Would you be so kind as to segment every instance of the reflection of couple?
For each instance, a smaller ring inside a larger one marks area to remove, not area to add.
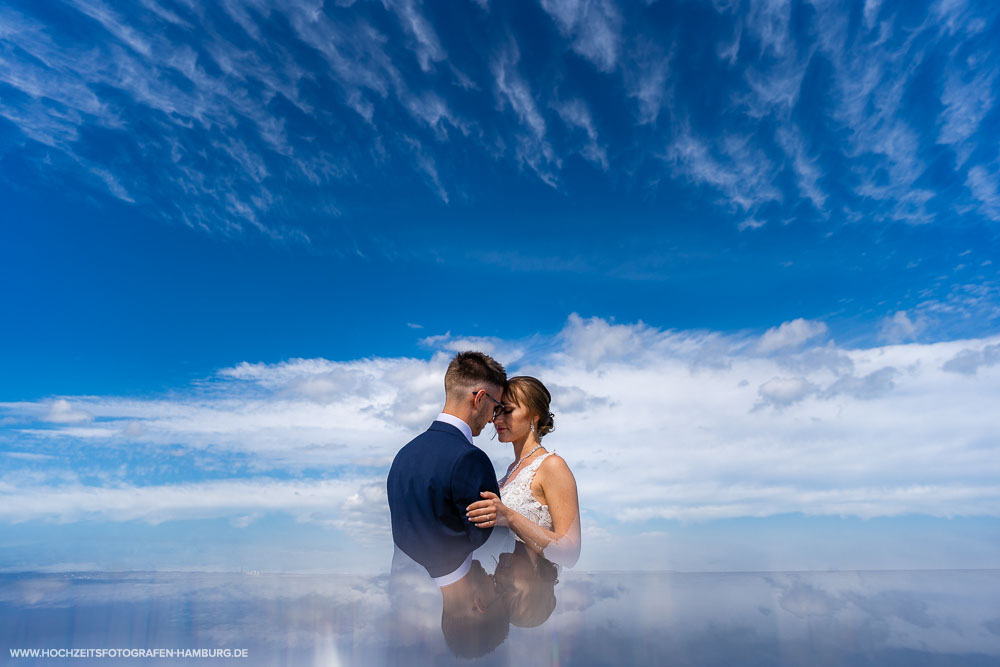
[[[403,447],[394,460],[386,482],[395,547],[424,568],[440,589],[443,603],[442,629],[453,652],[466,655],[487,653],[505,638],[512,611],[526,619],[533,615],[518,611],[533,596],[526,596],[519,582],[538,580],[554,582],[555,575],[549,559],[570,567],[576,562],[580,544],[579,512],[575,481],[565,461],[541,447],[540,439],[553,428],[549,391],[535,378],[521,377],[507,380],[504,368],[484,353],[464,352],[452,359],[445,376],[446,403],[442,412],[428,430]],[[520,543],[513,554],[504,558],[499,579],[489,576],[471,554],[486,541],[496,525],[507,525]],[[512,442],[515,457],[500,485],[487,454],[473,445],[471,439],[493,420],[501,442]]]

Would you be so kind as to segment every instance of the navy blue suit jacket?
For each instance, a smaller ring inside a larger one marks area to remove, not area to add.
[[[483,544],[490,536],[493,528],[478,528],[466,518],[466,506],[481,499],[480,491],[491,491],[499,495],[498,485],[491,462],[484,452],[470,443],[459,429],[446,423],[435,420],[427,431],[413,439],[398,452],[389,471],[387,484],[393,539],[396,546],[427,570],[431,577],[443,576],[456,570],[470,553]]]

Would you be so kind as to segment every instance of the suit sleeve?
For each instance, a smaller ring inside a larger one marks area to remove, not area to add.
[[[452,479],[452,498],[459,516],[463,517],[465,530],[473,550],[486,542],[492,532],[492,527],[480,528],[471,523],[465,516],[467,506],[482,499],[480,491],[491,491],[499,496],[499,488],[493,467],[487,455],[480,450],[476,449],[463,455],[454,468]]]

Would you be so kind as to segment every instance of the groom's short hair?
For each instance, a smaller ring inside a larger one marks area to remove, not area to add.
[[[473,388],[477,385],[490,384],[500,388],[504,387],[507,377],[505,368],[491,357],[481,352],[473,351],[465,351],[457,354],[450,363],[445,375],[445,387],[447,395],[453,395],[468,388]]]
[[[503,600],[499,599],[495,604],[491,604],[483,615],[470,614],[464,609],[459,610],[453,605],[443,609],[441,627],[446,644],[451,652],[458,658],[470,659],[481,657],[493,651],[506,639],[509,633],[510,622],[509,612]]]

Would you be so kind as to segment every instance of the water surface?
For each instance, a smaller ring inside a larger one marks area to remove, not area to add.
[[[716,665],[1000,665],[1000,570],[968,571],[720,573],[601,573],[561,572],[555,588],[557,604],[546,622],[535,628],[510,627],[507,639],[489,655],[473,662],[453,659],[440,636],[440,599],[432,590],[401,610],[390,597],[390,575],[377,576],[161,573],[0,574],[0,644],[5,665],[67,664],[57,658],[10,658],[10,648],[165,648],[246,649],[248,658],[162,658],[74,659],[69,664],[381,665],[386,664],[615,665],[630,664]]]

